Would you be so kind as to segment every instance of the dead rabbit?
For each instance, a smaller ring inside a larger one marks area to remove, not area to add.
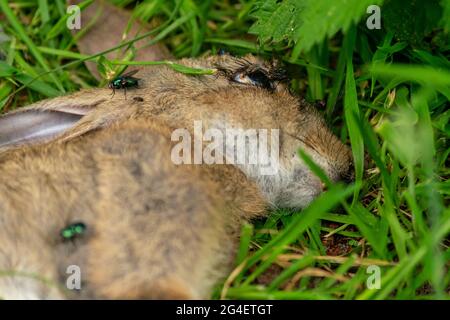
[[[126,100],[118,94],[111,100],[109,88],[80,91],[74,94],[43,101],[7,114],[0,118],[0,269],[12,272],[0,278],[0,298],[208,298],[214,285],[231,270],[241,221],[264,214],[268,206],[305,208],[323,189],[323,184],[298,157],[297,152],[300,147],[322,168],[333,181],[352,179],[351,151],[333,135],[313,107],[289,93],[281,79],[278,68],[251,56],[240,58],[223,55],[197,59],[185,59],[177,62],[192,67],[212,68],[217,71],[213,75],[192,76],[181,74],[166,66],[143,68],[139,71],[140,89],[130,90]],[[173,131],[182,128],[193,134],[195,121],[201,121],[203,130],[213,129],[222,132],[229,128],[279,130],[279,154],[275,174],[261,174],[260,164],[175,165],[171,156],[174,146]],[[82,283],[80,290],[66,290],[67,267],[71,265],[80,266]],[[61,239],[60,232],[75,223],[81,223],[86,228],[70,239]]]

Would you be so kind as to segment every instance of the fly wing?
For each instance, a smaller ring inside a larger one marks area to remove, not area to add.
[[[137,68],[136,70],[132,70],[128,72],[121,75],[121,77],[130,77],[137,73],[139,71]]]

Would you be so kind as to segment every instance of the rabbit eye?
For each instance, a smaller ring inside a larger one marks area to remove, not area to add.
[[[82,222],[77,222],[68,225],[60,231],[60,234],[64,241],[65,240],[71,240],[81,236],[84,234],[87,228],[85,224]]]
[[[267,89],[272,90],[274,89],[274,85],[271,80],[265,72],[259,69],[249,72],[239,72],[235,73],[232,80],[237,83],[254,85],[260,87]]]
[[[217,53],[220,57],[221,56],[229,54],[225,49],[221,48],[220,48]]]

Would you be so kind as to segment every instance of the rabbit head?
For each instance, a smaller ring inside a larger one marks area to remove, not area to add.
[[[216,74],[195,77],[179,74],[165,67],[143,70],[142,96],[149,101],[138,113],[161,117],[171,122],[173,126],[185,127],[194,132],[194,121],[202,120],[203,129],[219,129],[226,136],[226,130],[230,128],[242,129],[249,134],[256,131],[256,135],[267,133],[268,153],[266,158],[274,162],[269,165],[273,170],[265,174],[263,170],[267,165],[263,163],[251,164],[246,161],[236,164],[246,175],[256,181],[269,202],[275,206],[288,207],[304,207],[325,188],[320,180],[312,173],[298,155],[300,148],[317,163],[332,181],[348,181],[352,179],[352,158],[350,149],[334,136],[317,110],[305,101],[291,94],[285,84],[285,72],[276,64],[262,61],[252,56],[237,58],[227,55],[221,55],[198,60],[182,60],[181,63],[191,67],[209,68],[216,70]],[[244,150],[236,150],[236,146],[232,146],[232,154],[252,153],[248,144]],[[274,130],[278,137],[272,142],[271,138]],[[228,144],[224,152],[229,153]],[[138,89],[135,94],[142,95]],[[272,158],[273,152],[278,155]],[[271,144],[275,141],[275,149]]]

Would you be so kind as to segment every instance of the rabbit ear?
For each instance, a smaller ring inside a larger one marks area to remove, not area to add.
[[[12,145],[31,144],[47,140],[60,134],[71,127],[84,116],[83,112],[78,112],[74,110],[50,110],[28,109],[10,113],[0,117],[0,148],[6,147]]]
[[[6,114],[0,117],[0,149],[26,144],[33,144],[49,140],[60,135],[74,126],[83,117],[96,109],[99,104],[106,100],[105,93],[98,90],[86,90],[67,96],[63,96],[38,102],[27,107],[23,107],[15,111]]]

